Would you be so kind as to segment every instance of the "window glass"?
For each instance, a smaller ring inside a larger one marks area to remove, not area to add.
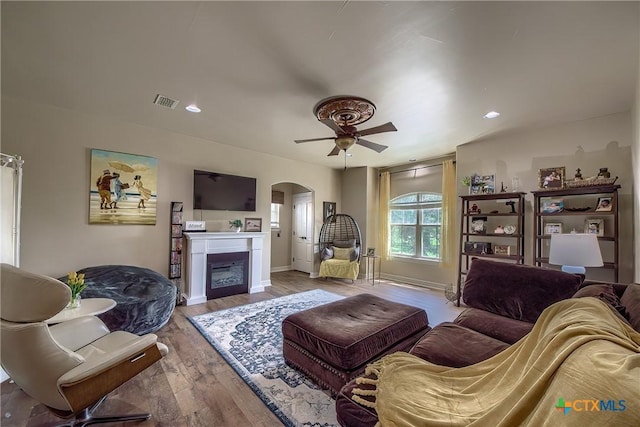
[[[390,238],[392,255],[422,259],[440,259],[441,253],[442,194],[423,192],[425,193],[414,193],[402,195],[390,201]]]

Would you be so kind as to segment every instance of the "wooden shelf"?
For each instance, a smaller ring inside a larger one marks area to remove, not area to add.
[[[524,264],[524,246],[525,226],[524,217],[525,213],[524,204],[525,192],[513,192],[509,193],[503,193],[472,195],[461,195],[462,211],[460,229],[460,245],[457,289],[459,290],[457,303],[458,307],[463,290],[463,278],[468,272],[472,258],[484,258]],[[512,255],[505,255],[489,253],[485,254],[473,253],[464,251],[466,242],[479,242],[481,239],[490,239],[492,247],[503,239],[512,243],[509,247]],[[506,226],[504,219],[512,219],[512,225],[516,225],[516,232],[512,234],[487,232],[483,233],[474,233],[470,231],[472,221],[478,218],[486,218],[489,225],[489,230],[493,230],[499,225]],[[471,205],[476,205],[481,212],[470,212]],[[503,200],[504,206],[494,203]],[[489,211],[496,211],[498,205],[502,211],[494,212]],[[515,204],[507,203],[513,200]]]
[[[501,259],[519,261],[517,260],[521,260],[524,258],[522,256],[514,255],[509,255],[487,254],[479,254],[468,252],[463,252],[462,255],[465,256],[471,257],[488,258]]]
[[[545,222],[562,222],[563,218],[571,224],[576,222],[576,217],[591,217],[595,219],[599,217],[604,220],[606,236],[598,236],[598,242],[607,242],[600,250],[607,251],[608,259],[613,258],[614,262],[605,262],[603,267],[590,267],[589,269],[601,268],[613,271],[613,281],[618,283],[619,277],[619,205],[618,190],[621,185],[606,185],[600,186],[572,188],[552,190],[533,191],[534,199],[534,227],[533,234],[535,250],[534,263],[539,266],[543,264],[548,264],[548,243],[552,236],[543,234]],[[553,213],[542,213],[542,207],[545,201],[550,198],[562,198],[565,205],[573,198],[583,204],[585,197],[591,199],[590,206],[596,206],[600,197],[611,197],[612,211],[596,211],[594,207],[586,211],[571,211],[565,210]],[[607,258],[604,253],[602,258]]]
[[[523,235],[519,233],[510,234],[504,233],[472,233],[464,232],[463,234],[464,236],[485,237],[485,236],[490,237],[496,237],[515,238],[519,238],[523,237]]]

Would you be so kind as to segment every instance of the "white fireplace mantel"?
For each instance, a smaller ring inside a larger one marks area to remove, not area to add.
[[[263,244],[266,233],[260,232],[201,232],[197,233],[184,233],[186,244],[185,261],[186,267],[184,296],[187,306],[207,302],[206,291],[206,284],[207,254],[242,252],[249,252],[249,293],[261,292],[265,290],[261,282]]]

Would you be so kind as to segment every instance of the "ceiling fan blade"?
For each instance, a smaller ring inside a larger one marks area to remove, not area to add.
[[[356,141],[356,145],[357,144],[367,148],[371,149],[379,153],[383,151],[389,147],[387,146],[371,142],[367,140],[359,139]]]
[[[386,132],[397,131],[396,127],[394,126],[392,122],[389,122],[382,125],[367,129],[361,131],[357,131],[358,135],[363,136],[380,133]]]
[[[340,133],[344,133],[344,132],[341,127],[336,124],[333,120],[329,119],[323,119],[325,120],[320,120],[321,122],[338,134]]]
[[[299,140],[294,140],[295,143],[301,143],[317,141],[328,140],[333,140],[336,138],[334,137],[326,137],[324,138],[318,138]]]
[[[334,146],[333,150],[327,155],[330,156],[335,156],[339,154],[341,150],[340,149],[338,146]]]

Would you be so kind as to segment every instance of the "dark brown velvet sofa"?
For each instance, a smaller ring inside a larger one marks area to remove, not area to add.
[[[421,338],[409,352],[435,364],[453,367],[468,366],[490,358],[516,342],[530,331],[544,309],[556,302],[567,298],[593,296],[604,300],[622,315],[636,330],[640,331],[640,285],[606,284],[583,281],[583,277],[545,268],[503,263],[478,258],[473,261],[464,285],[463,301],[467,307],[454,321],[439,324]],[[337,419],[343,427],[373,427],[378,420],[374,409],[365,407],[353,401],[351,392],[356,385],[355,380],[345,385],[336,398]],[[358,388],[368,388],[367,384],[358,384]]]

